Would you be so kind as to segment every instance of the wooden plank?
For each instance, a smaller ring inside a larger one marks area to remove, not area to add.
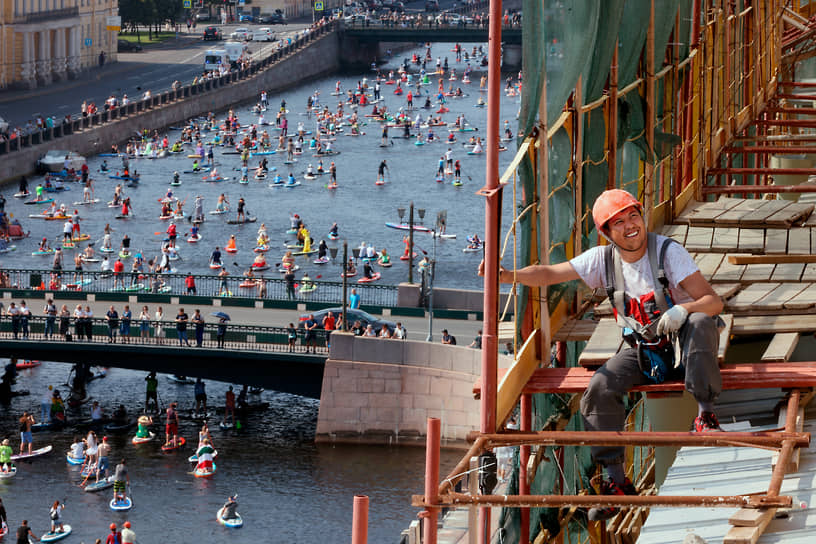
[[[763,207],[768,201],[760,199],[746,199],[736,206],[727,211],[715,219],[715,225],[734,226],[738,226],[742,218],[750,213]]]
[[[776,509],[770,509],[774,513],[766,519],[764,517],[756,527],[732,527],[724,537],[723,544],[756,544],[756,543],[775,514]]]
[[[745,271],[743,272],[741,280],[743,282],[759,282],[768,281],[773,273],[774,269],[776,265],[770,264],[755,264],[751,265],[746,265]]]
[[[774,335],[769,345],[763,354],[761,360],[767,362],[786,362],[790,360],[790,357],[797,345],[800,337],[798,333],[779,333]]]
[[[744,199],[727,197],[719,199],[715,202],[704,203],[702,206],[696,207],[694,211],[687,216],[690,225],[709,225],[713,223],[717,217],[739,204]]]
[[[662,233],[665,236],[673,239],[682,245],[685,245],[686,236],[688,229],[688,225],[680,224],[676,224],[672,225],[668,225],[663,228]]]
[[[687,233],[685,246],[688,251],[697,251],[708,252],[710,251],[714,228],[706,227],[689,227]]]
[[[816,264],[806,264],[806,265],[801,278],[801,281],[806,282],[816,282]]]
[[[753,305],[779,286],[779,283],[755,283],[747,287],[740,292],[726,303],[726,307],[730,310],[739,311],[744,311],[750,309]]]
[[[739,282],[746,268],[746,265],[737,265],[731,264],[727,258],[724,258],[713,277],[711,281],[718,282]]]
[[[771,316],[766,315],[760,316],[735,316],[732,332],[736,335],[773,334],[781,332],[813,332],[816,328],[816,315],[808,314],[803,314],[793,315],[792,314]]]
[[[805,267],[805,263],[786,263],[777,265],[771,277],[771,281],[776,281],[799,282]]]
[[[761,524],[763,520],[769,517],[772,520],[775,514],[775,509],[764,509],[742,508],[733,514],[729,519],[729,523],[734,526],[741,527],[755,527]]]
[[[725,360],[726,352],[730,344],[731,333],[733,326],[734,316],[729,314],[724,314],[720,316],[725,324],[720,330],[718,350],[718,361],[721,365]]]
[[[752,310],[759,311],[782,310],[785,302],[792,298],[804,290],[805,285],[798,283],[784,283],[759,300],[753,305]]]
[[[743,227],[758,226],[764,226],[767,218],[779,212],[791,204],[793,202],[782,200],[773,200],[765,202],[767,203],[760,208],[742,217],[739,222],[739,225]]]
[[[814,228],[805,227],[808,228],[811,232],[811,238],[810,253],[812,254],[816,254],[816,233],[813,232]],[[812,217],[816,216],[816,214],[815,214],[810,217]]]
[[[765,255],[741,255],[735,254],[728,256],[728,261],[732,264],[769,264],[792,263],[816,263],[816,255],[775,255],[771,256]]]
[[[582,366],[599,366],[603,364],[610,358],[618,352],[622,342],[621,331],[614,319],[601,319],[598,324],[593,335],[587,343],[579,358],[579,364]]]
[[[807,287],[798,294],[787,301],[783,305],[785,309],[796,310],[803,310],[808,309],[816,305],[816,284],[812,283],[807,285]]]
[[[738,250],[743,253],[761,253],[764,249],[764,231],[760,229],[754,229],[740,228]]]
[[[811,214],[804,223],[805,228],[806,227],[816,227],[816,214]]]
[[[810,255],[811,251],[811,228],[796,227],[798,228],[791,228],[788,233],[788,255]]]
[[[702,253],[697,256],[696,262],[702,274],[706,279],[710,279],[716,272],[724,258],[724,255],[715,253]]]
[[[717,295],[724,299],[729,298],[735,294],[741,289],[742,285],[739,283],[719,283],[712,286]]]
[[[797,223],[802,222],[812,214],[815,205],[811,203],[802,203],[796,202],[785,207],[781,210],[770,216],[765,219],[764,224],[771,226],[781,226],[788,227]]]
[[[541,329],[536,329],[527,339],[519,351],[515,360],[504,375],[498,385],[496,408],[497,423],[500,427],[509,416],[517,403],[523,388],[541,362],[537,353],[537,346],[540,342]]]
[[[783,255],[787,253],[787,245],[788,231],[785,229],[769,229],[771,228],[765,230],[765,246],[764,253],[768,255]]]
[[[735,227],[715,227],[711,247],[712,251],[731,252],[736,250],[738,246],[739,229]]]

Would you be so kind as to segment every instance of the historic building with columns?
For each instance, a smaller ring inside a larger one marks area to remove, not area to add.
[[[107,30],[107,17],[118,14],[118,0],[0,0],[0,89],[13,88],[35,88],[55,81],[77,78],[82,71],[103,61],[112,61],[116,59],[118,32]]]

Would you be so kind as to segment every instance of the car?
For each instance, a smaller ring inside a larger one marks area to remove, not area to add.
[[[207,11],[201,11],[197,13],[195,17],[196,21],[209,21],[210,19],[210,13]]]
[[[247,41],[252,39],[252,32],[248,28],[244,27],[240,27],[230,34],[230,39],[235,40],[242,40]]]
[[[346,308],[347,321],[349,329],[354,325],[355,321],[360,321],[364,328],[371,324],[378,333],[385,325],[392,333],[396,325],[394,322],[378,318],[362,310]],[[330,310],[336,318],[342,315],[342,307],[325,308],[319,311],[311,312],[318,324],[318,328],[322,328],[322,319],[326,316]],[[304,328],[304,323],[308,320],[310,313],[300,315],[298,328]]]
[[[254,22],[254,18],[252,14],[250,13],[243,13],[239,15],[239,22]]]
[[[438,0],[426,0],[425,5],[425,11],[428,12],[432,12],[439,11],[440,8]]]
[[[256,22],[260,24],[285,24],[286,22],[284,14],[278,9],[275,13],[263,13],[259,15]]]
[[[255,41],[267,41],[267,42],[275,40],[275,35],[273,31],[268,27],[263,27],[253,31],[252,40]]]
[[[220,40],[224,38],[221,32],[217,27],[213,26],[209,26],[204,29],[203,36],[203,40],[207,41],[208,40]]]
[[[131,42],[127,40],[119,39],[117,41],[117,52],[137,52],[142,50],[142,46],[136,43]]]

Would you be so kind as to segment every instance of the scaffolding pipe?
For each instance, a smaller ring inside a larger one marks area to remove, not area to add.
[[[486,197],[485,218],[483,313],[483,345],[481,363],[481,372],[483,392],[480,402],[480,431],[486,433],[496,432],[498,336],[499,247],[500,205],[500,193],[495,190],[499,185],[499,166],[498,162],[500,119],[501,85],[501,44],[502,0],[490,0],[489,13],[488,58],[488,106],[487,119],[485,191],[489,193]],[[479,543],[486,544],[490,543],[490,508],[479,508]],[[434,540],[425,544],[435,544]]]
[[[369,500],[368,496],[362,495],[355,495],[353,503],[353,515],[352,538],[352,544],[367,544],[368,514]]]
[[[530,486],[528,482],[528,478],[527,467],[530,456],[530,445],[521,445],[519,451],[519,482],[518,489],[519,495],[527,495],[530,491]],[[530,394],[522,394],[520,402],[520,430],[523,432],[529,432],[532,428],[532,398]],[[520,521],[519,544],[529,544],[530,526],[530,512],[529,508],[522,508],[520,512]]]
[[[654,446],[658,447],[673,446],[721,447],[732,446],[736,441],[745,447],[760,446],[781,447],[785,440],[793,440],[797,447],[807,447],[810,442],[810,434],[803,432],[737,432],[715,433],[672,432],[577,431],[545,431],[526,433],[509,431],[505,433],[482,435],[485,449],[508,446],[519,446],[525,444],[532,444],[548,446],[582,445],[587,446]]]
[[[816,146],[731,146],[723,149],[723,153],[736,154],[797,154],[816,153]]]
[[[812,193],[816,192],[816,185],[783,186],[767,185],[737,185],[733,186],[704,186],[702,189],[702,195],[713,194],[727,194],[727,195],[748,193],[749,194],[757,194],[766,193],[770,194],[785,193]],[[763,172],[756,172],[760,174]]]
[[[462,493],[452,493],[438,498],[439,502],[435,503],[425,502],[424,497],[420,495],[413,495],[412,504],[416,507],[444,507],[474,505],[494,507],[531,508],[574,506],[580,508],[603,507],[643,507],[648,508],[661,506],[666,507],[742,507],[755,508],[778,507],[784,508],[792,506],[792,498],[788,496],[769,497],[765,495],[705,496],[618,495],[473,495]]]
[[[610,71],[609,80],[609,87],[608,116],[609,120],[608,139],[608,164],[609,170],[606,189],[614,189],[616,185],[617,159],[617,142],[618,100],[618,44],[616,40]]]
[[[427,423],[426,454],[425,485],[425,496],[429,498],[430,504],[437,502],[439,497],[437,493],[439,476],[440,446],[440,434],[441,424],[439,418],[428,418]],[[432,506],[426,506],[425,511],[423,529],[423,544],[437,544],[437,531],[438,509]]]
[[[794,440],[788,439],[783,442],[782,448],[777,458],[772,474],[768,490],[768,497],[775,497],[779,495],[784,477],[796,446]],[[785,431],[793,434],[796,430],[796,425],[799,407],[800,395],[800,390],[792,390],[788,397],[786,416]]]

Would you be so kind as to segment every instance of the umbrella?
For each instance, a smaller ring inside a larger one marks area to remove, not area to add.
[[[229,320],[231,319],[229,315],[224,312],[215,312],[211,313],[211,315],[225,320]]]

